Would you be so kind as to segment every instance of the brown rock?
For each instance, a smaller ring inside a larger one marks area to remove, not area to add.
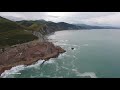
[[[14,47],[8,48],[4,51],[6,52],[0,53],[0,74],[6,70],[7,70],[14,66],[21,65],[28,65],[32,64],[41,59],[48,60],[51,58],[55,58],[59,56],[58,55],[61,53],[67,52],[65,50],[58,46],[53,46],[55,45],[51,42],[42,42],[35,41],[27,43],[17,45]]]
[[[58,53],[62,53],[67,52],[59,46],[56,46],[56,49],[60,52]]]

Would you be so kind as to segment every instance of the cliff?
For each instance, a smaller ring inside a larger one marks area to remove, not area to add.
[[[50,42],[46,42],[32,41],[33,42],[23,43],[25,44],[15,45],[11,47],[7,48],[6,48],[4,52],[1,52],[0,57],[0,74],[4,72],[4,71],[9,69],[15,66],[20,65],[29,65],[34,63],[39,60],[49,60],[51,58],[55,58],[61,53],[67,52],[65,50],[58,46],[54,46],[54,44]]]
[[[0,74],[2,73],[6,70],[8,70],[13,67],[19,65],[29,65],[34,63],[39,60],[49,60],[50,58],[54,58],[58,56],[60,53],[64,53],[65,51],[65,50],[58,46],[54,46],[54,44],[45,40],[45,35],[46,35],[51,32],[48,32],[47,28],[49,29],[46,24],[34,23],[31,24],[30,22],[26,24],[28,24],[29,25],[24,24],[24,25],[18,23],[4,18],[2,17],[0,17]],[[35,39],[39,39],[39,40],[35,40]],[[42,41],[40,41],[41,38]]]

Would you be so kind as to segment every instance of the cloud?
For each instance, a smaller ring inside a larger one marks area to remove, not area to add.
[[[120,12],[0,12],[0,16],[3,16],[10,19],[15,20],[36,20],[43,19],[48,21],[61,22],[76,23],[92,24],[93,25],[107,25],[116,26],[120,26]]]
[[[49,15],[49,17],[55,18],[59,18],[59,16],[55,16]]]
[[[96,17],[82,20],[82,22],[90,24],[95,24],[102,25],[106,25],[119,26],[120,28],[120,13],[115,13],[113,14],[112,14],[105,16]]]

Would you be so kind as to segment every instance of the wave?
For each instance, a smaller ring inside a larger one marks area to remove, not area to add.
[[[1,75],[2,78],[10,78],[8,77],[13,78],[14,78],[14,75],[17,74],[22,74],[19,72],[28,68],[36,68],[37,69],[39,65],[41,65],[42,64],[44,60],[40,60],[34,64],[26,66],[27,65],[20,65],[13,67],[9,70],[5,70]]]
[[[54,35],[52,35],[47,38],[51,39],[55,39],[57,37]]]
[[[1,75],[2,78],[13,78],[13,75],[17,74],[21,74],[22,73],[17,73],[20,71],[25,69],[25,66],[23,65],[18,65],[20,66],[13,67],[9,70],[5,70]]]
[[[62,76],[53,76],[55,77],[50,77],[53,78],[65,78]]]
[[[77,69],[72,69],[72,71],[76,73],[76,76],[84,77],[97,78],[98,78],[94,72],[89,72],[81,73],[76,70]]]
[[[65,45],[69,45],[71,44],[59,43],[57,42],[54,44],[58,45],[67,46]]]
[[[62,66],[61,66],[63,69],[70,70],[69,68]]]
[[[55,59],[62,59],[67,56],[69,56],[67,53],[67,52],[64,53],[59,55],[58,58]]]
[[[26,66],[26,68],[36,68],[36,70],[38,66],[39,68],[39,64],[40,65],[46,60],[40,60],[38,61],[34,64]]]
[[[68,40],[59,40],[59,42],[68,42]]]
[[[78,74],[78,76],[80,76],[84,77],[88,76],[92,78],[97,78],[96,74],[93,72],[84,72],[86,73]]]
[[[76,47],[80,47],[80,45],[69,44],[57,42],[54,44],[62,46],[69,46]]]
[[[20,65],[13,67],[9,70],[5,70],[1,75],[2,78],[14,78],[14,75],[17,74],[22,74],[19,72],[28,68],[32,68],[39,69],[39,67],[44,61],[45,60],[40,60],[38,61],[34,64],[26,66],[27,65]],[[51,58],[51,59],[45,62],[44,64],[50,64],[55,62],[55,59],[58,59],[56,58]],[[60,59],[64,56],[66,55],[64,54],[60,54],[62,55],[58,55],[60,56],[58,57]]]
[[[55,63],[55,59],[54,61],[55,58],[51,58],[51,59],[45,62],[44,64],[50,64]]]

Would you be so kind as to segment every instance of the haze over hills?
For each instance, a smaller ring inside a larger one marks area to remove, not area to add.
[[[45,31],[46,29],[47,31],[45,32],[52,32],[60,30],[74,30],[89,29],[119,29],[117,27],[105,26],[94,26],[83,24],[71,24],[64,22],[60,22],[56,23],[51,21],[39,20],[24,20],[20,21],[15,21],[21,25],[29,27],[33,25],[33,24],[37,24],[38,26],[41,25],[43,26],[44,24],[46,27]]]
[[[107,26],[98,26],[100,25],[96,26],[98,25],[93,25],[81,24],[76,24],[74,25],[80,26],[86,29],[120,29],[120,27]]]
[[[117,29],[116,27],[104,26],[94,26],[83,24],[71,24],[64,22],[60,22],[56,23],[51,21],[39,20],[26,20],[16,21],[12,21],[2,17],[0,17],[0,45],[2,46],[11,45],[27,42],[38,38],[31,33],[35,32],[39,32],[43,35],[49,34],[56,31],[63,30],[74,30],[89,29]]]

